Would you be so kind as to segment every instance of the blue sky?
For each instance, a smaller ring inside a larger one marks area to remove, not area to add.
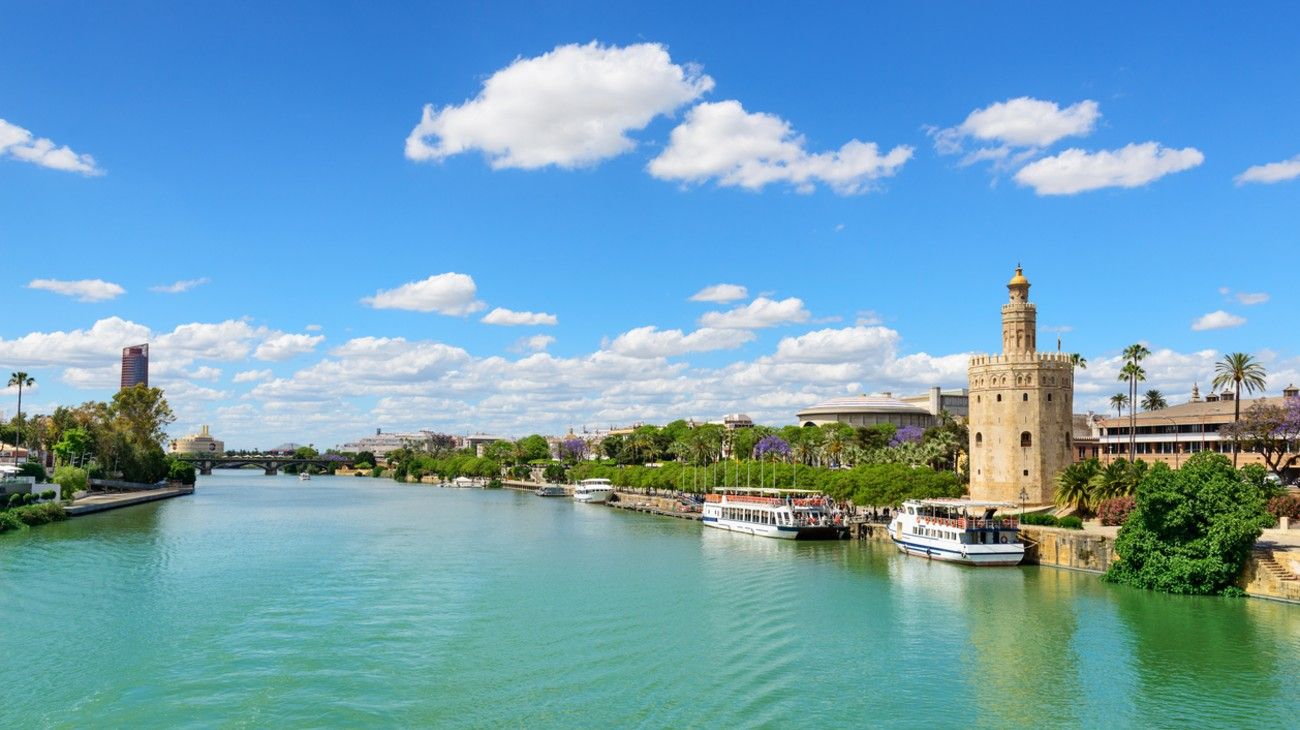
[[[831,394],[963,386],[966,355],[998,347],[998,309],[1014,264],[1024,263],[1041,320],[1091,363],[1079,379],[1075,410],[1105,409],[1120,347],[1139,339],[1155,350],[1149,381],[1178,401],[1224,351],[1256,352],[1280,381],[1300,380],[1294,277],[1300,213],[1300,49],[1293,39],[1300,12],[1290,4],[1256,5],[1248,15],[1188,4],[1090,6],[1074,11],[1040,4],[811,7],[669,4],[630,10],[607,4],[398,5],[4,4],[0,37],[0,287],[8,315],[0,321],[0,369],[37,375],[29,413],[112,394],[117,350],[142,335],[154,344],[155,375],[178,411],[177,436],[207,422],[233,445],[342,441],[377,427],[525,433],[746,411],[769,423],[789,423],[796,408]],[[731,284],[736,298],[689,299],[715,284]],[[150,289],[197,281],[176,294]]]

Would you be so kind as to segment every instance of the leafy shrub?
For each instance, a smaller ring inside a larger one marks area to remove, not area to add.
[[[1098,515],[1103,526],[1119,526],[1124,524],[1137,504],[1132,496],[1105,500],[1098,506]]]
[[[1082,519],[1076,516],[1070,515],[1058,519],[1057,524],[1060,528],[1083,530],[1083,523]]]
[[[37,483],[44,483],[47,479],[47,473],[43,465],[35,462],[28,461],[19,466],[18,476],[24,477],[29,476],[35,477]]]
[[[175,481],[187,486],[191,486],[195,484],[197,477],[197,470],[193,464],[180,459],[168,458],[168,470],[167,479],[171,481]]]
[[[8,507],[13,508],[21,505],[23,500],[23,493],[14,493],[8,496]]]
[[[16,516],[26,525],[40,525],[55,521],[61,521],[67,519],[67,513],[61,505],[54,503],[45,503],[21,508],[12,512]]]
[[[1300,496],[1294,495],[1285,495],[1272,498],[1268,501],[1266,509],[1276,520],[1282,517],[1287,517],[1291,519],[1300,519]]]
[[[18,516],[14,511],[0,512],[0,533],[8,531],[13,531],[25,529],[26,525]]]
[[[22,501],[23,505],[28,505],[32,504],[38,500],[39,496],[34,493],[29,492],[22,495]]]
[[[494,477],[486,484],[486,488],[491,489],[497,489],[502,488],[503,485],[501,479]]]
[[[54,499],[56,494],[55,490],[46,490],[40,493],[41,499],[46,500],[50,500]]]
[[[1265,510],[1270,488],[1260,482],[1252,472],[1235,470],[1224,455],[1208,452],[1193,454],[1177,472],[1164,464],[1157,464],[1144,474],[1136,493],[1136,505],[1114,543],[1119,559],[1112,563],[1104,579],[1113,582],[1177,594],[1210,594],[1232,592],[1233,585],[1264,527],[1271,525],[1274,518]]]
[[[358,470],[372,470],[375,465],[370,462],[363,462],[356,463],[355,468]]]
[[[1058,526],[1059,523],[1056,517],[1050,514],[1040,513],[1030,513],[1022,516],[1021,523],[1024,524],[1051,527]]]
[[[376,466],[371,469],[371,477],[378,478],[382,476],[382,469]]]
[[[86,470],[72,466],[62,466],[55,469],[54,480],[60,487],[63,499],[71,499],[75,492],[84,491],[88,485],[88,475]]]

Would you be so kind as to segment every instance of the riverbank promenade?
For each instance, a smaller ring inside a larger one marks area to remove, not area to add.
[[[141,504],[193,494],[194,486],[170,486],[164,488],[126,492],[96,493],[83,497],[65,505],[65,509],[70,518]]]

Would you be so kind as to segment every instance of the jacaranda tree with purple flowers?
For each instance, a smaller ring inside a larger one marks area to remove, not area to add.
[[[907,425],[898,428],[894,436],[890,439],[889,446],[896,447],[908,443],[921,443],[925,432],[922,428],[912,425]]]
[[[588,450],[586,442],[579,438],[569,438],[561,442],[558,448],[559,458],[563,461],[571,463],[576,463],[582,461],[586,456]]]
[[[791,454],[791,448],[788,442],[776,435],[769,435],[762,438],[754,447],[754,457],[765,461],[773,459],[787,460]]]

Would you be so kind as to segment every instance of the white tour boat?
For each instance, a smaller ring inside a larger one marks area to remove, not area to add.
[[[614,492],[614,487],[609,479],[599,478],[580,480],[574,489],[573,497],[576,502],[595,503],[603,503],[608,501]]]
[[[562,485],[548,485],[540,485],[536,490],[536,495],[542,497],[562,497],[567,496],[567,492]]]
[[[819,492],[809,490],[726,488],[705,496],[705,503],[702,509],[702,519],[705,526],[778,539],[837,539],[844,534],[841,516],[833,510],[829,498]]]
[[[449,482],[444,484],[444,486],[454,488],[475,488],[479,486],[476,480],[468,477],[461,476],[456,478]]]
[[[902,552],[931,559],[974,565],[1017,565],[1023,559],[1025,548],[1019,539],[1018,520],[1014,515],[996,515],[997,509],[1014,507],[1005,503],[972,501],[963,499],[924,499],[906,501],[896,514],[889,527],[890,537]]]
[[[311,480],[311,475],[306,472],[300,472],[298,475],[298,479],[301,481],[307,481]]]

